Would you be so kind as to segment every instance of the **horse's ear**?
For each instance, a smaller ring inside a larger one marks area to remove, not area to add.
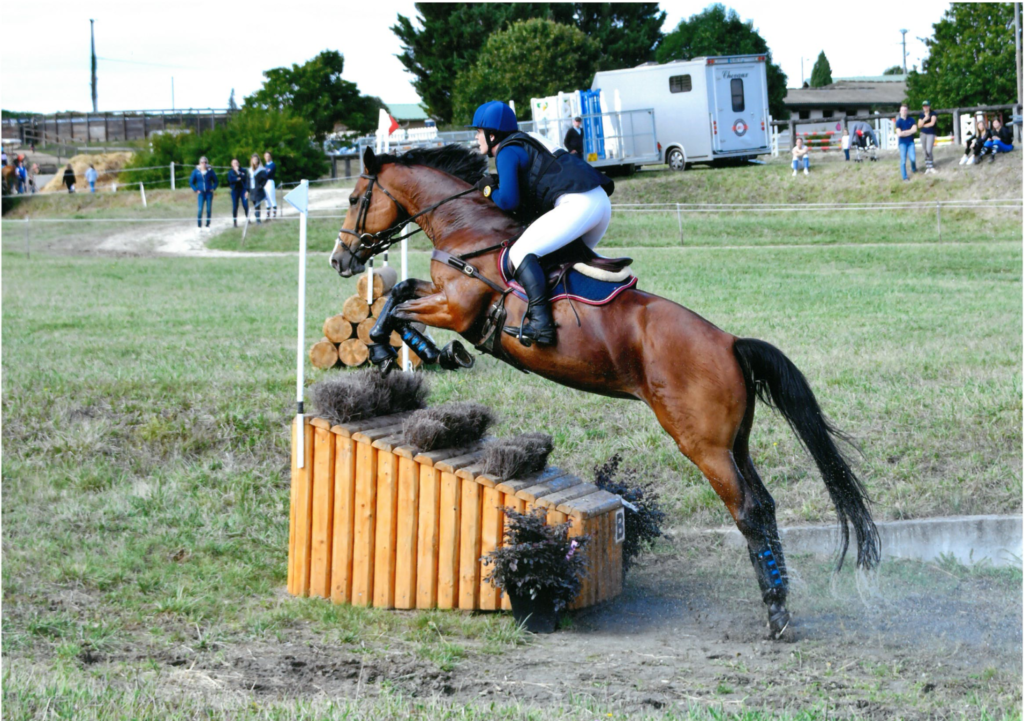
[[[378,169],[376,155],[371,147],[367,147],[364,152],[363,161],[365,172],[369,175],[373,175],[377,173]]]

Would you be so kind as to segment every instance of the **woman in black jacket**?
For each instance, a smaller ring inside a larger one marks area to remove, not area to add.
[[[234,227],[237,227],[237,210],[240,201],[242,205],[246,217],[248,215],[248,193],[247,184],[248,176],[246,171],[240,168],[240,164],[238,160],[233,158],[231,161],[231,167],[228,173],[228,183],[231,189],[232,203],[232,212]]]
[[[265,200],[265,188],[267,177],[266,170],[260,161],[259,154],[253,153],[250,160],[250,167],[247,173],[248,176],[247,181],[249,200],[255,210],[256,222],[260,225],[260,206]]]

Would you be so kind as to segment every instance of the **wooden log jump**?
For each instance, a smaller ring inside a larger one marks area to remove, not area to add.
[[[624,538],[624,512],[620,498],[552,466],[528,477],[502,480],[483,473],[483,443],[422,453],[404,444],[403,425],[412,412],[336,425],[319,418],[305,418],[305,449],[296,448],[298,424],[293,422],[293,445],[288,590],[292,595],[330,598],[333,602],[382,608],[488,610],[510,609],[508,599],[484,579],[489,572],[480,559],[503,543],[505,506],[521,511],[546,508],[548,524],[570,522],[570,536],[589,534],[588,569],[580,594],[569,608],[580,609],[617,597],[622,591],[622,542]],[[299,452],[304,453],[304,468],[297,467]]]

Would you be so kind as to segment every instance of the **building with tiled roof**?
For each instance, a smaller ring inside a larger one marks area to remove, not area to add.
[[[839,78],[830,85],[818,88],[789,88],[783,104],[789,109],[793,119],[826,121],[830,118],[836,117],[873,114],[877,111],[885,115],[897,110],[906,97],[906,75],[887,75],[881,76]]]

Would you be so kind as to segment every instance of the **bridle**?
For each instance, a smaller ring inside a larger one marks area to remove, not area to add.
[[[340,229],[338,241],[341,244],[341,234],[354,235],[358,240],[355,248],[349,250],[360,262],[364,262],[371,257],[383,252],[392,246],[422,231],[421,226],[403,235],[398,235],[409,223],[447,203],[475,191],[476,187],[471,187],[444,199],[412,215],[406,210],[378,179],[376,174],[364,174],[358,176],[369,181],[360,203],[355,229],[351,230],[344,228]],[[373,189],[375,184],[395,205],[398,210],[398,221],[389,228],[373,233],[365,232],[365,223],[372,198]],[[358,257],[361,252],[365,257]]]

